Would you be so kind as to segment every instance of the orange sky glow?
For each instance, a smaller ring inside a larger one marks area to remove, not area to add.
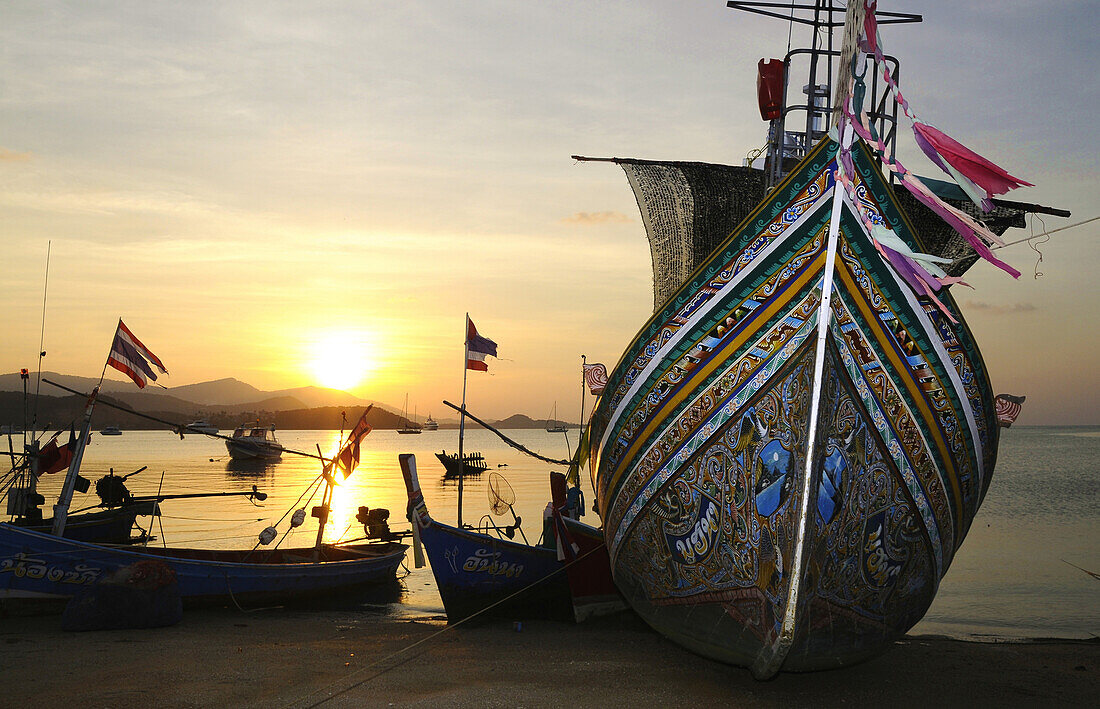
[[[100,373],[119,317],[169,366],[168,387],[231,376],[266,390],[308,385],[335,387],[394,406],[445,417],[442,399],[461,399],[464,315],[500,346],[487,374],[470,373],[469,409],[492,419],[519,413],[544,419],[556,401],[560,417],[579,415],[581,354],[611,367],[652,310],[650,258],[633,196],[621,171],[609,164],[573,163],[570,154],[738,163],[766,137],[755,104],[755,64],[784,52],[788,28],[781,22],[735,14],[723,2],[541,3],[366,2],[272,6],[266,3],[140,4],[108,13],[83,4],[31,3],[7,8],[0,32],[0,237],[3,253],[0,371],[37,367],[47,247],[50,251],[43,368],[86,377]],[[1050,65],[1096,63],[1083,32],[1095,22],[1061,23],[1034,8],[996,5],[1004,22],[983,20],[985,3],[924,2],[922,26],[882,29],[903,62],[907,96],[931,121],[1036,186],[1009,196],[1074,211],[1006,234],[1012,240],[1095,216],[1097,128],[1076,117],[1091,114],[1098,90],[1049,71]],[[1028,395],[1020,424],[1100,424],[1098,227],[1095,223],[1059,234],[1037,252],[1021,244],[1000,253],[1025,274],[1018,282],[982,263],[954,291],[983,351],[996,391]],[[909,162],[926,175],[936,169],[910,151]]]

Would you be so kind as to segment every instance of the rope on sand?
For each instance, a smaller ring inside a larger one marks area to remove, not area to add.
[[[508,596],[453,624],[450,624],[426,637],[381,658],[352,673],[349,677],[354,677],[403,654],[419,646],[429,642],[463,624],[475,619],[499,605],[504,603],[568,569],[568,568],[604,547],[595,547],[572,561],[564,564],[558,569]],[[432,648],[426,648],[421,652],[407,657],[343,688],[308,704],[302,704],[318,693],[328,691],[339,683],[333,682],[326,686],[315,690],[284,706],[287,707],[300,707],[300,709],[312,709],[349,692],[425,653]]]

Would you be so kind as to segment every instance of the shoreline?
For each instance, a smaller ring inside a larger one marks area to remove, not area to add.
[[[325,610],[274,608],[248,612],[224,608],[187,609],[181,624],[163,629],[61,632],[59,616],[0,616],[0,674],[4,679],[6,705],[65,706],[77,698],[91,706],[130,707],[194,707],[221,704],[237,707],[304,707],[318,705],[336,707],[391,706],[659,706],[721,702],[783,707],[890,701],[900,706],[1009,704],[1038,706],[1053,703],[1092,704],[1100,687],[1100,639],[964,640],[932,635],[904,636],[886,653],[848,668],[810,673],[783,673],[768,682],[756,682],[747,670],[701,658],[665,639],[628,612],[578,625],[548,621],[490,622],[452,627],[436,616],[400,617],[385,609]]]

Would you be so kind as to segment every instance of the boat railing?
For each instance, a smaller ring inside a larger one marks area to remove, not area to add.
[[[783,102],[780,117],[772,121],[768,135],[766,176],[768,188],[775,186],[827,133],[833,111],[832,80],[835,63],[841,52],[832,49],[819,47],[811,49],[793,49],[785,55]],[[899,108],[892,94],[879,74],[870,69],[864,79],[867,87],[868,113],[871,124],[891,152],[895,149]],[[804,75],[808,77],[800,92],[804,98],[788,100],[787,94],[792,74],[792,62],[809,65]],[[884,57],[891,75],[895,81],[900,81],[900,66],[898,58],[888,55]],[[788,125],[799,129],[787,130]]]
[[[511,525],[500,526],[495,523],[489,514],[483,515],[475,529],[476,532],[487,535],[494,533],[501,539],[513,540],[518,531],[525,544],[527,542],[520,523],[520,519],[516,517],[516,522]]]

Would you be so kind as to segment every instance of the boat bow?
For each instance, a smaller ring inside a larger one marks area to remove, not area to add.
[[[823,140],[652,316],[617,365],[593,418],[593,474],[616,580],[646,621],[694,650],[753,668],[766,677],[780,668],[809,669],[853,661],[872,653],[922,617],[981,500],[995,456],[997,434],[985,367],[954,301],[944,290],[934,299],[916,295],[880,254],[858,211],[891,228],[915,253],[922,246],[866,148],[852,148],[856,205],[843,189],[835,201],[837,144]]]

